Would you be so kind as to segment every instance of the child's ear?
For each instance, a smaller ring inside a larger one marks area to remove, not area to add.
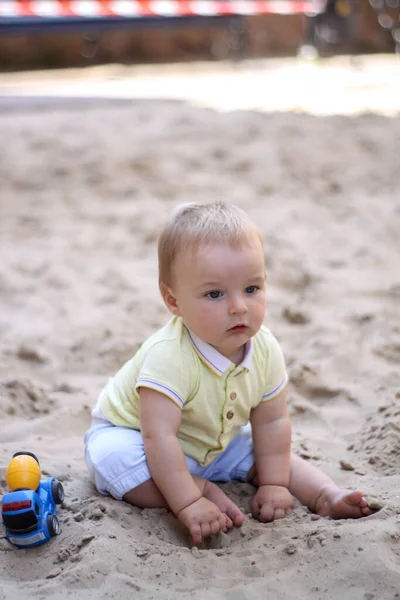
[[[176,316],[180,316],[180,311],[178,306],[177,301],[172,289],[165,283],[160,283],[160,291],[165,304],[169,311]]]

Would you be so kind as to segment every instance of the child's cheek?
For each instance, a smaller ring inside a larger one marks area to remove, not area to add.
[[[219,312],[218,308],[217,303],[213,303],[209,302],[203,306],[199,314],[199,318],[203,325],[211,325],[213,321],[215,321],[218,317]]]

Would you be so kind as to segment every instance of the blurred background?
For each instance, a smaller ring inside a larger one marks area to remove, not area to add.
[[[69,0],[0,0],[0,69],[4,71],[85,66],[108,63],[122,63],[127,64],[251,58],[300,55],[307,58],[345,54],[396,52],[400,45],[399,0],[276,0],[268,2],[256,2],[249,0],[226,2],[188,2],[184,0],[159,0],[155,2],[140,0],[81,0],[77,2]],[[121,14],[137,16],[142,18],[115,18],[110,9],[119,9]],[[212,16],[217,4],[224,5],[225,15]],[[268,14],[247,15],[261,6],[268,9]],[[196,6],[199,14],[188,18],[188,10]],[[232,10],[242,14],[226,14]]]

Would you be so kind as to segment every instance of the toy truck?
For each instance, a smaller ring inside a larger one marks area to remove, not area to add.
[[[9,464],[6,473],[6,479],[10,492],[4,495],[2,501],[2,523],[5,528],[6,537],[13,545],[23,548],[40,545],[60,533],[60,527],[56,512],[56,505],[61,504],[64,498],[64,492],[62,484],[53,477],[42,479],[39,463],[35,455],[29,452],[17,452]]]

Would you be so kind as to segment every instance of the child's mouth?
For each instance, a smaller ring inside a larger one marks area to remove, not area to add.
[[[229,329],[228,331],[232,333],[242,333],[246,331],[248,329],[247,326],[243,325],[238,325]]]

